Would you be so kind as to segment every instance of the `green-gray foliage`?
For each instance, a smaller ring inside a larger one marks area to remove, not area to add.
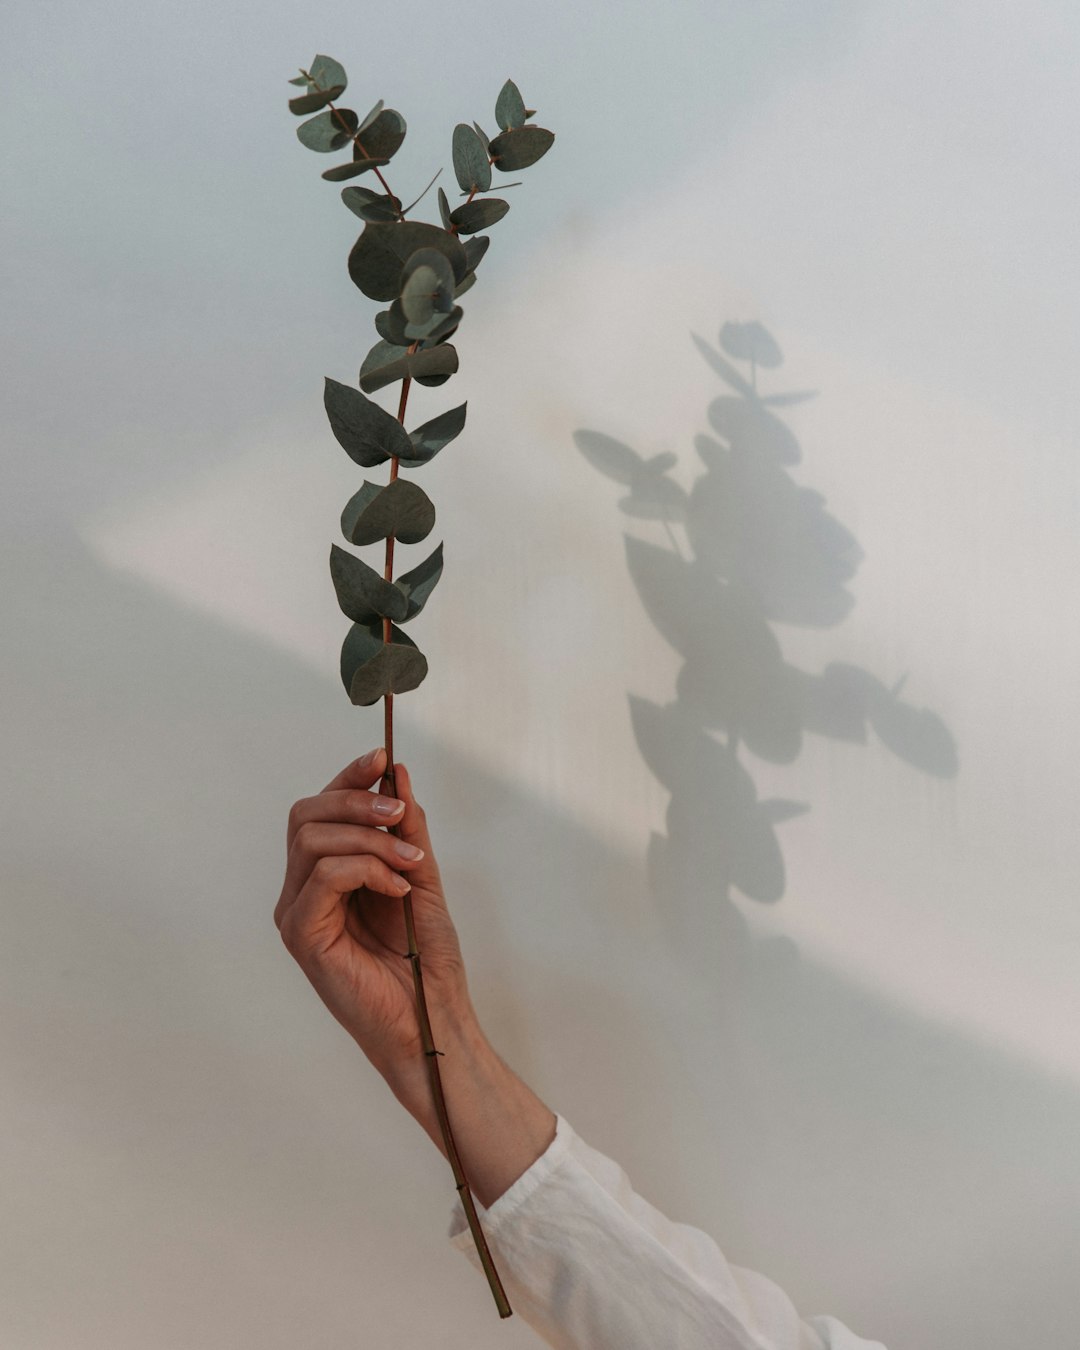
[[[402,423],[410,383],[436,388],[458,372],[459,355],[450,341],[465,315],[457,300],[472,288],[491,239],[476,234],[499,221],[510,208],[502,197],[479,196],[492,190],[493,169],[516,170],[534,164],[552,145],[553,133],[528,122],[534,116],[511,79],[498,92],[494,113],[500,133],[492,140],[478,123],[457,123],[450,138],[453,170],[465,201],[453,208],[442,186],[437,192],[438,225],[406,218],[434,183],[434,179],[407,208],[382,175],[407,136],[404,116],[378,99],[362,119],[336,103],[349,84],[343,66],[321,54],[290,83],[304,91],[288,101],[292,114],[305,118],[296,129],[300,143],[321,155],[351,146],[351,159],[322,172],[323,179],[336,182],[371,173],[379,186],[342,188],[341,201],[365,224],[348,256],[348,276],[365,296],[386,306],[374,316],[378,338],[361,363],[357,388],[326,377],[323,400],[333,434],[349,456],[364,469],[391,462],[391,482],[382,485],[365,480],[341,512],[342,535],[353,545],[418,543],[432,532],[436,509],[422,488],[398,476],[398,468],[419,468],[431,460],[464,430],[465,403],[429,418],[409,432]],[[443,572],[443,547],[441,543],[419,565],[392,580],[388,560],[384,575],[336,544],[331,547],[330,570],[340,607],[353,622],[341,651],[341,677],[352,703],[364,705],[416,687],[426,675],[427,660],[398,625],[420,613]],[[368,395],[401,382],[399,418],[373,401]]]
[[[426,493],[415,483],[399,478],[385,486],[366,481],[345,507],[341,520],[342,531],[348,542],[363,546],[392,536],[405,545],[420,542],[431,532],[435,522],[435,508]]]

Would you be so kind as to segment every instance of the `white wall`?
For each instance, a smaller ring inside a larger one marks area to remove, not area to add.
[[[343,273],[355,224],[293,136],[285,79],[318,49],[346,63],[360,104],[385,96],[411,123],[392,181],[424,186],[459,119],[484,119],[509,74],[559,136],[552,154],[526,174],[466,306],[456,381],[410,399],[416,419],[469,398],[468,432],[425,471],[448,569],[415,633],[432,661],[428,682],[399,701],[399,749],[427,803],[480,1009],[502,1054],[669,1215],[708,1229],[735,1260],[771,1273],[807,1312],[830,1312],[891,1347],[1069,1345],[1080,1243],[1076,716],[1078,525],[1076,68],[1080,22],[1065,4],[677,4],[501,15],[475,4],[358,16],[354,6],[149,6],[56,4],[14,10],[4,154],[14,193],[4,235],[9,489],[4,494],[5,917],[0,1029],[8,1110],[0,1144],[0,1329],[13,1350],[535,1344],[524,1324],[498,1322],[486,1286],[444,1242],[453,1178],[294,970],[273,928],[286,808],[380,736],[380,714],[348,705],[335,670],[343,629],[325,559],[357,474],[324,425],[321,378],[354,379],[374,311]],[[693,494],[691,529],[634,518],[576,445],[583,431],[678,460],[669,476]],[[715,368],[721,324],[758,319],[785,357],[758,391],[814,395],[752,416]]]

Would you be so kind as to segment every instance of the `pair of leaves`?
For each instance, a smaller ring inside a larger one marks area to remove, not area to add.
[[[404,319],[401,331],[409,343],[446,335],[459,323],[462,311],[453,304],[457,281],[452,266],[444,253],[437,249],[423,248],[410,255],[402,271],[400,298],[395,303]]]
[[[344,68],[331,58],[317,54],[309,71],[291,80],[291,84],[307,88],[310,92],[289,101],[289,108],[295,115],[305,116],[324,107],[342,94],[347,86],[347,77]]]
[[[369,222],[349,253],[348,264],[349,274],[354,283],[368,298],[379,301],[392,301],[399,296],[403,269],[412,254],[422,249],[434,249],[442,253],[450,264],[455,282],[460,283],[471,269],[462,243],[446,230],[423,222],[408,221],[395,224]]]
[[[389,694],[402,693],[416,688],[425,678],[428,668],[426,659],[406,632],[391,624],[391,642],[384,643],[382,622],[365,625],[354,623],[343,643],[340,662],[341,678],[352,703],[359,706],[369,706]]]
[[[435,507],[427,495],[416,483],[399,478],[386,485],[366,481],[345,507],[341,517],[342,532],[348,541],[357,545],[365,545],[392,537],[405,544],[418,543],[430,534],[435,522]]]
[[[359,378],[360,388],[366,393],[372,393],[394,382],[408,378],[428,387],[436,387],[446,382],[458,369],[458,353],[449,342],[411,352],[408,347],[382,340],[372,347],[361,366]]]
[[[404,467],[417,467],[427,462],[461,432],[465,423],[467,403],[436,416],[408,434],[400,422],[359,390],[325,377],[324,403],[334,436],[353,460],[364,468],[373,467],[395,456]],[[419,357],[449,351],[457,358],[453,349],[443,346],[426,353],[419,352],[408,358],[415,362]]]
[[[380,194],[364,187],[354,186],[342,190],[341,197],[347,207],[363,220],[377,223],[397,221],[401,214],[401,200],[390,194]]]
[[[335,544],[331,546],[330,569],[339,605],[344,613],[357,624],[369,625],[384,617],[398,623],[408,621],[420,613],[441,576],[443,565],[442,543],[418,566],[390,583],[366,563]]]

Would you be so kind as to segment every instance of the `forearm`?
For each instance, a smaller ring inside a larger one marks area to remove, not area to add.
[[[472,1192],[487,1209],[547,1150],[555,1135],[556,1115],[499,1057],[482,1032],[471,1010],[458,1016],[444,1014],[433,1029],[443,1090],[454,1140]],[[435,1111],[426,1061],[419,1056],[415,1061],[383,1070],[384,1077],[405,1109],[415,1118],[444,1156],[446,1151]]]

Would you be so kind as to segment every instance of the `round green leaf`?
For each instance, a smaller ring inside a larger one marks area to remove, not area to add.
[[[470,272],[456,288],[454,292],[454,299],[458,299],[468,291],[475,284],[476,278],[475,272]]]
[[[366,155],[370,157],[390,159],[397,151],[406,137],[406,121],[397,110],[384,108],[377,115],[367,126],[360,142]]]
[[[418,649],[394,642],[384,645],[378,654],[355,671],[349,690],[350,701],[359,706],[369,706],[388,694],[400,695],[417,687],[422,683],[428,671],[427,660]]]
[[[490,239],[486,237],[474,237],[464,242],[464,249],[468,271],[473,273],[485,254],[490,244]]]
[[[463,122],[454,128],[452,144],[453,161],[455,173],[463,192],[486,191],[491,187],[491,168],[487,148],[473,128]]]
[[[341,519],[342,531],[348,541],[357,545],[366,545],[393,536],[405,544],[418,543],[429,535],[435,523],[435,508],[426,493],[416,483],[400,478],[384,486],[366,482],[345,507]]]
[[[352,459],[363,467],[373,467],[394,456],[409,455],[412,451],[412,444],[404,429],[396,419],[358,390],[325,377],[324,405],[335,437]]]
[[[320,176],[324,179],[330,181],[340,181],[355,177],[374,169],[382,167],[389,163],[388,158],[357,159],[324,171]],[[392,218],[397,219],[396,212]]]
[[[336,88],[343,91],[347,85],[347,78],[345,70],[340,63],[324,55],[317,55],[314,60],[308,72],[309,80],[312,85],[321,90],[332,89]]]
[[[379,311],[374,319],[376,330],[388,345],[407,348],[411,340],[406,336],[405,329],[407,321],[402,308],[400,299],[396,299],[388,310]]]
[[[407,349],[382,340],[372,348],[361,367],[359,384],[365,392],[373,392],[389,384],[407,377],[415,379],[422,384],[434,386],[444,383],[459,368],[456,348],[446,343],[410,354]],[[408,458],[410,453],[407,449],[403,457]]]
[[[467,404],[463,404],[426,422],[408,434],[413,448],[410,455],[400,457],[400,463],[407,467],[417,467],[428,461],[450,442],[459,435],[465,424]]]
[[[486,197],[462,204],[452,212],[451,219],[459,234],[472,234],[497,222],[509,211],[511,205],[503,199]]]
[[[345,89],[340,86],[329,90],[310,93],[291,99],[288,104],[290,111],[299,116],[305,116],[321,109],[338,97]]]
[[[492,141],[489,147],[495,166],[502,171],[518,170],[532,165],[546,153],[554,141],[554,134],[543,128],[532,125],[525,125],[503,132]]]
[[[365,116],[358,128],[358,135],[364,132],[375,120],[384,107],[384,102],[380,99]]]
[[[435,314],[446,314],[453,307],[454,273],[449,261],[440,251],[428,248],[419,250],[410,256],[402,271],[401,305],[409,325],[426,329]],[[426,331],[411,331],[406,327],[407,336],[412,340],[426,335]]]
[[[353,624],[343,643],[340,662],[342,681],[353,703],[362,706],[373,704],[386,694],[406,692],[420,685],[427,672],[427,662],[414,643],[403,630],[391,624],[391,643],[384,643],[381,623],[367,625]]]
[[[407,600],[408,607],[406,615],[402,622],[406,622],[420,613],[439,580],[443,569],[443,545],[441,542],[429,557],[416,568],[396,579],[393,584],[399,588]]]
[[[524,125],[529,115],[516,84],[508,78],[498,96],[495,112],[497,123],[504,131]]]
[[[407,598],[401,590],[360,559],[332,543],[330,558],[330,570],[339,605],[344,613],[355,622],[365,624],[379,617],[400,621],[408,612]]]
[[[436,226],[415,220],[395,223],[368,223],[349,254],[348,268],[351,279],[366,296],[377,301],[391,301],[399,296],[402,269],[408,258],[420,248],[433,248],[444,254],[450,262],[456,280],[463,279],[468,270],[464,248],[455,236]]]
[[[391,195],[377,193],[370,189],[358,186],[343,189],[341,194],[343,202],[357,215],[366,221],[381,222],[389,222],[398,220],[401,206],[400,200]],[[363,162],[360,162],[359,171],[363,172]]]
[[[297,136],[304,145],[317,152],[326,153],[339,149],[351,141],[358,124],[357,114],[351,110],[338,108],[333,111],[327,110],[297,126]]]
[[[458,306],[454,306],[446,315],[436,312],[426,324],[420,325],[408,324],[406,329],[411,341],[421,340],[421,349],[427,349],[446,340],[455,332],[463,316],[463,310]]]

